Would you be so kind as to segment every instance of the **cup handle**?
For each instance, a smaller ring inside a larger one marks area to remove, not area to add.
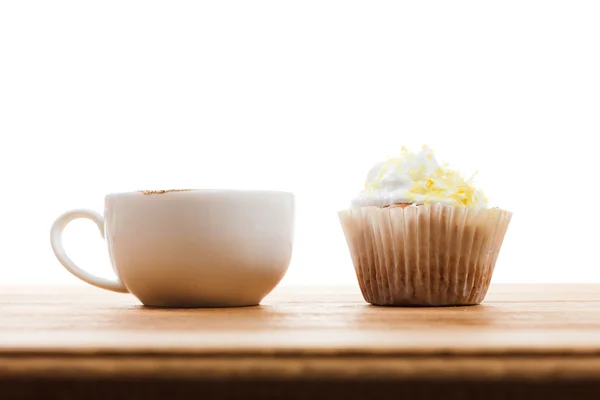
[[[75,276],[91,285],[108,290],[121,293],[128,293],[128,290],[118,278],[113,280],[101,278],[91,274],[81,269],[69,258],[64,249],[62,241],[63,232],[66,226],[72,221],[76,219],[83,218],[91,220],[95,222],[103,238],[104,238],[104,219],[102,215],[92,210],[79,209],[66,212],[57,218],[51,228],[50,237],[52,248],[56,257],[63,266],[71,273]]]

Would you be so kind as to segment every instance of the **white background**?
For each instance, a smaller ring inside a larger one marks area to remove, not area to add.
[[[353,269],[336,215],[362,187],[365,174],[375,161],[398,154],[402,144],[417,151],[423,143],[433,148],[439,157],[468,174],[478,170],[478,182],[495,205],[515,212],[497,265],[494,281],[600,281],[599,188],[598,148],[594,145],[600,131],[600,3],[596,1],[433,1],[423,2],[326,0],[278,1],[53,1],[0,1],[0,273],[0,284],[80,284],[55,261],[49,243],[49,228],[54,218],[67,209],[84,207],[102,210],[105,193],[142,189],[193,188],[243,188],[291,190],[298,196],[295,252],[285,284],[355,283]],[[79,265],[105,277],[112,275],[104,244],[90,221],[73,222],[65,235],[67,250]]]

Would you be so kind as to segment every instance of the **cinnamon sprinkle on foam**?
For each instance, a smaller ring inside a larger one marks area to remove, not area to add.
[[[145,195],[149,195],[162,194],[172,192],[180,192],[189,191],[193,189],[170,189],[168,190],[148,190],[138,191],[141,193]]]

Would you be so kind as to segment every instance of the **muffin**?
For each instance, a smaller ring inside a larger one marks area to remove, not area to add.
[[[351,203],[351,208],[338,213],[364,299],[373,305],[402,306],[446,306],[475,305],[482,302],[488,290],[494,268],[512,213],[498,208],[490,208],[482,191],[474,187],[472,178],[466,179],[447,165],[439,165],[432,150],[424,146],[417,155],[403,148],[400,156],[375,165],[368,174],[365,187]]]

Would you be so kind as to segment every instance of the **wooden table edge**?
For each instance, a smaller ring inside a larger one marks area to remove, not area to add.
[[[83,355],[4,355],[0,356],[0,379],[40,378],[53,379],[159,379],[182,380],[282,380],[303,381],[326,380],[363,380],[367,381],[390,380],[469,380],[473,381],[498,380],[543,381],[600,380],[600,355],[580,356],[571,355],[535,357],[518,355],[506,356],[418,356],[404,357],[382,356],[306,356],[302,357],[292,356],[259,357],[255,356],[193,356],[183,357],[175,355],[96,355],[92,357]]]

